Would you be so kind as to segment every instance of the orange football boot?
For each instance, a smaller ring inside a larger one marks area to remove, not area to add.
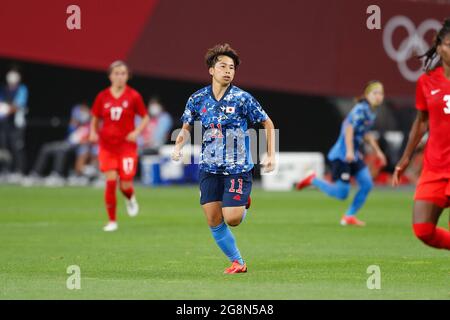
[[[313,173],[308,174],[305,178],[300,181],[295,185],[295,189],[297,190],[301,190],[311,185],[312,184],[312,180],[316,177],[316,173],[315,172],[311,172]]]
[[[242,266],[236,259],[229,268],[225,269],[224,274],[229,274],[242,273],[246,273],[247,271],[247,267],[245,263]]]
[[[350,225],[362,227],[366,225],[366,223],[358,219],[354,216],[348,216],[344,215],[341,220],[340,223],[343,227],[344,226]]]

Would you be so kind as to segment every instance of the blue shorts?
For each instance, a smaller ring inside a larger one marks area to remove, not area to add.
[[[334,160],[330,162],[331,171],[332,175],[332,180],[335,181],[340,180],[349,183],[351,177],[357,175],[355,174],[366,167],[365,162],[360,159],[350,163],[339,160]]]
[[[200,188],[200,204],[203,205],[207,203],[219,201],[222,201],[222,207],[238,207],[246,205],[251,192],[252,184],[252,171],[237,174],[227,175],[209,173],[201,170],[199,174]]]

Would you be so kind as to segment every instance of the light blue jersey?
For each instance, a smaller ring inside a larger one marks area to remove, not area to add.
[[[376,113],[372,109],[367,101],[363,100],[355,105],[353,108],[343,121],[338,139],[331,149],[328,154],[328,158],[330,161],[337,160],[345,161],[346,152],[345,135],[345,131],[348,125],[352,125],[354,130],[353,145],[354,145],[355,161],[359,160],[359,149],[363,143],[364,136],[374,125],[376,117]]]
[[[229,86],[220,101],[216,100],[212,92],[211,85],[196,92],[188,99],[185,110],[181,118],[182,122],[194,125],[194,121],[200,121],[202,126],[202,151],[200,161],[200,169],[207,172],[221,174],[235,174],[250,171],[254,165],[250,153],[250,139],[247,131],[249,122],[253,124],[262,122],[268,119],[267,115],[255,98],[248,93],[233,85]]]

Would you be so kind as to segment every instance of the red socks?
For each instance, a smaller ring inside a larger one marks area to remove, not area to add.
[[[121,191],[126,198],[129,199],[133,196],[134,192],[134,190],[133,186],[128,189],[125,189],[127,190],[121,188]]]
[[[117,181],[115,180],[107,180],[106,183],[106,187],[104,196],[106,208],[108,213],[109,219],[110,221],[115,222],[116,220],[116,207],[117,203],[116,196],[116,191]],[[134,192],[134,190],[133,186],[128,189],[122,189],[121,187],[121,191],[126,198],[129,199],[133,196]]]
[[[418,223],[413,225],[414,233],[419,239],[429,246],[441,249],[445,249],[450,250],[450,231],[437,227],[432,223]]]
[[[116,180],[107,180],[106,183],[106,187],[104,196],[107,212],[108,212],[109,220],[113,222],[116,221],[116,184],[117,184]]]

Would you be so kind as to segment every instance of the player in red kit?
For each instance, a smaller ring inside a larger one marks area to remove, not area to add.
[[[413,221],[413,229],[416,236],[423,242],[431,247],[450,250],[450,231],[436,226],[439,218],[444,209],[450,206],[450,19],[446,19],[442,28],[437,34],[433,47],[422,57],[426,57],[425,65],[428,71],[418,79],[416,91],[416,107],[418,111],[416,119],[412,126],[406,148],[402,157],[396,166],[393,179],[393,185],[397,187],[401,175],[408,165],[416,147],[428,129],[429,135],[425,151],[423,167],[414,198]],[[436,55],[440,58],[434,68],[430,68]]]
[[[99,142],[99,165],[106,178],[106,187],[104,197],[109,219],[109,223],[104,227],[104,231],[115,231],[118,227],[116,219],[116,188],[118,177],[120,181],[120,189],[126,199],[126,206],[129,216],[137,216],[139,208],[133,189],[133,179],[136,173],[137,159],[137,150],[136,139],[149,121],[146,108],[140,94],[135,90],[127,85],[129,70],[126,64],[121,61],[116,61],[109,67],[109,78],[112,85],[99,93],[96,98],[91,111],[92,115],[90,135],[90,142]],[[136,114],[143,118],[138,127],[134,128]]]

